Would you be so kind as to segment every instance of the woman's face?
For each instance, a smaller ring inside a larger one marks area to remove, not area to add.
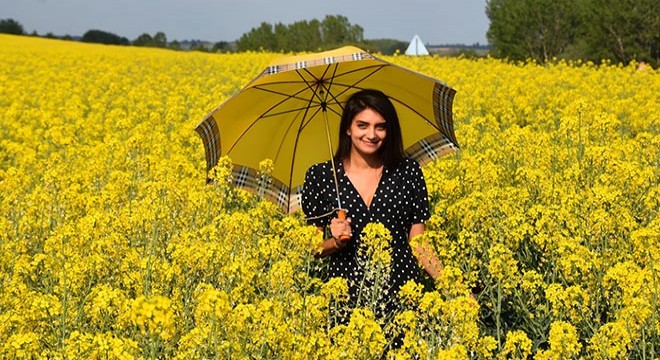
[[[351,138],[352,148],[352,152],[356,152],[363,156],[373,156],[382,146],[387,133],[385,119],[377,112],[369,108],[367,108],[357,114],[353,119],[350,127],[347,131],[347,135]]]

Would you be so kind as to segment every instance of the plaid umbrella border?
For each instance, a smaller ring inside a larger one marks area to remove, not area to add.
[[[195,129],[202,140],[204,146],[206,163],[207,163],[207,171],[210,171],[217,162],[221,155],[221,150],[220,135],[217,123],[213,116],[209,116],[199,123]]]
[[[232,184],[236,187],[240,188],[254,194],[262,196],[266,199],[273,202],[286,213],[291,213],[301,208],[301,201],[302,185],[295,187],[291,192],[288,186],[276,179],[272,178],[268,178],[268,183],[262,184],[262,180],[260,174],[253,168],[235,164],[232,173]]]
[[[274,74],[287,71],[317,66],[343,62],[364,60],[371,59],[375,59],[375,57],[367,52],[359,52],[337,56],[333,56],[310,60],[306,60],[292,63],[269,66],[261,73],[261,76]]]
[[[414,144],[406,149],[405,152],[407,156],[417,161],[422,166],[445,155],[459,150],[458,146],[442,134],[436,133]]]
[[[454,89],[442,83],[437,82],[434,84],[433,95],[433,101],[434,117],[441,132],[458,148],[459,146],[455,135],[453,123],[453,100],[457,91]]]

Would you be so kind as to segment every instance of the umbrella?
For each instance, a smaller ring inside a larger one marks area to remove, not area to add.
[[[453,131],[452,104],[456,91],[440,81],[380,59],[357,47],[349,46],[319,53],[283,57],[274,61],[259,75],[238,92],[208,114],[195,128],[203,142],[208,170],[214,167],[221,156],[227,155],[233,162],[233,185],[257,193],[274,202],[287,214],[300,208],[300,194],[306,171],[312,164],[329,160],[335,151],[332,141],[336,141],[343,105],[350,95],[362,89],[375,89],[383,91],[393,103],[400,118],[404,147],[407,155],[417,160],[420,165],[459,148]],[[273,168],[267,188],[259,181],[258,164],[265,159],[273,160]]]

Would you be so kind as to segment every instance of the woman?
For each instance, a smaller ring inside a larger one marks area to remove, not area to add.
[[[401,286],[411,279],[419,282],[418,260],[433,279],[438,278],[441,267],[431,251],[421,248],[414,252],[421,254],[416,260],[409,243],[410,239],[424,232],[424,223],[430,216],[425,181],[418,162],[405,157],[398,115],[393,105],[386,95],[377,90],[364,90],[354,94],[348,99],[341,118],[339,146],[334,158],[337,184],[342,207],[346,210],[348,218],[343,219],[333,216],[336,209],[337,197],[333,167],[329,161],[311,166],[307,172],[302,194],[302,206],[310,224],[315,225],[322,231],[329,227],[329,237],[322,241],[319,257],[330,256],[328,277],[343,277],[348,281],[351,298],[355,300],[362,274],[356,255],[362,230],[369,222],[380,222],[390,231],[392,256],[390,278],[392,291],[389,295],[388,313],[396,308],[396,294]]]

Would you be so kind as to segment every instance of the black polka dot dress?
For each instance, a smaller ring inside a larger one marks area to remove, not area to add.
[[[391,231],[392,239],[392,255],[390,281],[391,281],[388,303],[395,303],[396,294],[401,286],[411,279],[419,281],[420,269],[408,241],[409,232],[413,224],[425,222],[430,216],[426,185],[420,166],[415,160],[406,158],[396,167],[384,169],[369,209],[346,174],[340,161],[335,162],[342,208],[347,209],[347,216],[351,218],[352,237],[346,247],[330,256],[327,277],[343,277],[348,281],[351,297],[355,298],[359,283],[363,275],[357,260],[357,250],[360,243],[360,235],[365,225],[371,222],[380,222]],[[338,206],[337,197],[331,163],[328,161],[311,166],[307,171],[302,194],[302,207],[310,225],[325,227],[329,225],[331,219],[336,216],[334,211]]]

